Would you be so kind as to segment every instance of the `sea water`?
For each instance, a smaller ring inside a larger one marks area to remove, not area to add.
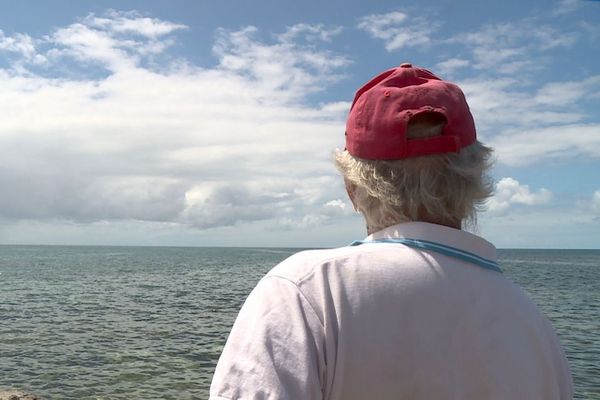
[[[18,388],[51,399],[207,399],[211,377],[225,340],[237,313],[247,295],[261,277],[276,264],[300,249],[245,248],[103,247],[30,246],[0,246],[0,388]],[[524,288],[552,321],[565,348],[573,374],[576,399],[600,399],[600,250],[499,250],[499,261],[506,275]]]

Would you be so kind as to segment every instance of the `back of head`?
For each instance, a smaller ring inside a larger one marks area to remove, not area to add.
[[[335,154],[336,165],[342,173],[355,206],[366,217],[368,230],[372,232],[399,223],[409,221],[422,221],[458,227],[465,221],[474,221],[477,212],[493,191],[491,180],[486,176],[490,165],[491,149],[477,142],[474,123],[462,91],[454,84],[440,80],[429,71],[403,64],[400,68],[384,72],[361,88],[357,93],[348,119],[346,137],[346,149]]]

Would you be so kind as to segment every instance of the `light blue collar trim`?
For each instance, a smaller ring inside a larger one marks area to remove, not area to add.
[[[487,269],[502,273],[502,271],[499,267],[497,262],[492,260],[486,259],[470,252],[442,244],[429,241],[406,238],[380,238],[382,239],[362,240],[357,240],[351,243],[350,246],[354,246],[371,243],[396,243],[403,244],[410,247],[428,250],[452,257],[474,264]]]

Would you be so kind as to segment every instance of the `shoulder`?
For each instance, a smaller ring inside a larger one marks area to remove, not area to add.
[[[272,277],[279,277],[297,283],[301,282],[304,278],[314,272],[315,269],[327,264],[334,264],[339,261],[346,259],[356,252],[356,247],[347,246],[338,248],[309,250],[301,251],[292,255],[277,265],[266,274],[265,278]]]
[[[308,250],[299,252],[289,257],[280,263],[267,273],[265,277],[278,277],[299,284],[318,269],[327,269],[330,273],[338,268],[343,268],[347,271],[360,265],[389,264],[395,264],[417,260],[413,250],[402,245],[370,244],[366,244],[358,246],[348,246],[330,249]]]

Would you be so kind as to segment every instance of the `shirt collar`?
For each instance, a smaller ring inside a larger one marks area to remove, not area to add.
[[[482,238],[474,234],[461,230],[441,225],[423,222],[406,222],[385,228],[366,237],[364,241],[370,241],[389,238],[403,238],[425,240],[438,243],[456,248],[472,253],[489,260],[496,261],[497,259],[496,249],[494,245]]]

